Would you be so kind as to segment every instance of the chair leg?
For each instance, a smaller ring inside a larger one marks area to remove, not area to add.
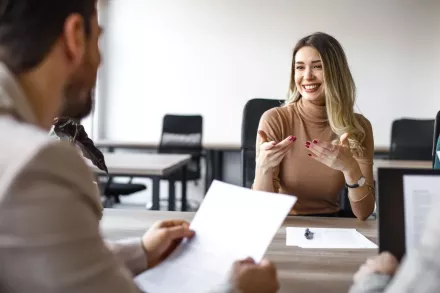
[[[181,194],[181,211],[186,211],[188,210],[187,199],[187,166],[183,166],[182,171],[182,176],[181,180],[182,184],[181,185],[182,189]]]
[[[103,202],[102,204],[104,208],[112,208],[114,204],[114,198],[112,197],[106,197]]]
[[[113,200],[114,198],[114,203],[119,203],[117,204],[121,203],[119,195],[113,194],[115,195],[112,195]]]
[[[169,186],[168,203],[168,209],[169,211],[173,211],[177,210],[175,208],[176,199],[175,194],[175,181],[171,180],[169,180]]]

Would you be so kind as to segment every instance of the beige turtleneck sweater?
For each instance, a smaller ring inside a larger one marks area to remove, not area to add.
[[[314,139],[330,142],[338,138],[329,125],[325,105],[319,106],[301,99],[297,102],[284,106],[271,109],[265,112],[260,121],[259,129],[265,131],[269,140],[280,141],[291,135],[296,136],[297,140],[293,143],[292,147],[274,173],[273,182],[275,192],[297,196],[298,200],[291,213],[299,215],[337,213],[339,209],[339,196],[346,183],[342,172],[331,168],[309,157],[305,143]],[[355,114],[366,132],[366,138],[363,144],[366,156],[362,158],[356,158],[360,166],[365,165],[370,172],[363,176],[372,177],[373,159],[373,135],[369,121],[360,114]],[[256,150],[258,156],[261,140],[258,136]],[[355,203],[362,208],[362,201]]]

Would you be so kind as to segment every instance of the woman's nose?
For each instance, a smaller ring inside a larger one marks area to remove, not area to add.
[[[305,76],[304,76],[306,80],[312,80],[314,79],[314,75],[312,70],[310,69],[306,69]]]

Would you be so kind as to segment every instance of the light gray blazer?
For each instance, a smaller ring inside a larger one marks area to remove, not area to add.
[[[36,119],[21,88],[15,78],[4,65],[0,63],[0,292],[5,293],[56,293],[130,293],[139,292],[132,279],[135,275],[147,269],[147,260],[141,244],[141,239],[111,243],[104,242],[99,230],[101,207],[96,191],[93,175],[75,148],[66,142],[55,140],[49,136],[47,132],[35,126]],[[231,289],[226,286],[218,292],[226,292]]]

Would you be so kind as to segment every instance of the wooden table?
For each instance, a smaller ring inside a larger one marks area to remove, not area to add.
[[[157,149],[159,145],[158,142],[152,142],[130,141],[123,141],[106,139],[96,140],[95,145],[96,147],[101,148],[111,149],[113,150],[118,148],[121,149]],[[203,143],[202,148],[204,149],[208,149],[230,151],[239,151],[241,147],[241,144],[227,143]]]
[[[364,222],[355,219],[339,218],[293,217],[288,217],[274,238],[265,256],[276,264],[281,284],[281,293],[314,293],[318,292],[333,293],[346,293],[352,282],[352,277],[359,267],[367,258],[377,254],[377,250],[373,249],[340,250],[334,249],[304,249],[285,246],[286,238],[285,228],[298,226],[348,228],[355,228],[361,233],[377,244],[377,228],[375,219]],[[171,219],[185,219],[190,221],[195,213],[141,211],[137,210],[104,210],[104,215],[100,225],[105,238],[114,240],[127,237],[141,236],[156,220]],[[227,216],[227,210],[224,215]]]
[[[206,161],[205,186],[205,192],[206,192],[214,179],[222,181],[223,179],[223,170],[224,152],[239,152],[241,149],[241,145],[237,143],[203,143],[202,146]],[[95,141],[95,147],[107,149],[110,153],[117,149],[147,150],[154,150],[158,149],[159,145],[157,142],[126,141],[102,139]]]
[[[160,180],[181,170],[182,172],[182,210],[187,211],[187,165],[191,158],[191,155],[181,154],[157,154],[135,153],[104,153],[106,164],[108,168],[108,172],[110,176],[147,177],[153,179],[152,204],[151,210],[160,210]],[[168,209],[172,211],[175,210],[175,182],[170,180],[169,188]],[[94,167],[88,159],[87,162],[94,172],[98,174],[106,174],[95,166]]]
[[[374,162],[374,167],[377,168],[381,167],[390,168],[415,168],[428,169],[432,169],[432,162],[430,161],[405,160],[391,160],[375,159]]]
[[[430,161],[416,161],[396,160],[392,160],[374,159],[374,163],[373,168],[374,177],[377,181],[377,172],[378,168],[408,168],[427,169],[432,169],[432,162]]]

